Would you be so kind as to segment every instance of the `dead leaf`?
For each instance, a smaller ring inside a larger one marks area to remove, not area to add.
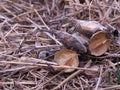
[[[62,49],[64,50],[61,50],[55,53],[54,61],[60,65],[72,66],[73,67],[78,67],[79,63],[78,57],[77,53],[71,50],[66,49]],[[64,69],[64,72],[70,72],[74,71],[74,69]],[[59,68],[61,69],[57,69],[58,71],[63,70],[63,68]]]

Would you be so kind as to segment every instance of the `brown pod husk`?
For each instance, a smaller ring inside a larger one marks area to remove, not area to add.
[[[60,65],[65,66],[79,67],[77,66],[79,65],[78,54],[74,51],[66,49],[62,49],[64,50],[61,50],[55,53],[54,61]],[[65,73],[70,72],[71,72],[75,70],[76,69],[72,69],[66,68],[68,69],[58,68],[60,69],[56,68],[58,69],[54,69],[58,71],[64,70],[64,72],[67,72]]]
[[[89,48],[89,49],[92,55],[99,56],[103,54],[107,51],[110,46],[111,41],[108,37],[107,33],[103,31],[98,31],[100,32],[96,32],[95,35],[94,33],[90,39]]]
[[[92,55],[99,56],[105,53],[108,49],[110,45],[111,40],[109,38],[107,34],[109,34],[104,30],[107,29],[98,22],[96,21],[88,21],[73,19],[69,19],[70,23],[74,26],[75,26],[76,30],[81,34],[87,38],[88,38],[88,40],[88,41],[86,41],[90,43],[86,43],[88,44],[86,46],[85,43],[83,43],[86,47],[88,49],[89,46],[89,50]],[[85,41],[87,39],[83,38]],[[80,40],[82,40],[81,38]]]
[[[80,34],[77,32],[75,33],[74,33],[71,35],[75,38],[87,48],[89,43],[89,38],[85,37],[85,36]]]
[[[82,42],[79,41],[74,37],[70,34],[66,32],[64,32],[57,30],[47,30],[41,29],[42,30],[40,31],[49,32],[56,35],[57,38],[58,36],[59,41],[61,41],[65,47],[69,48],[73,48],[72,49],[80,52],[81,53],[86,53],[87,51],[87,49]]]
[[[70,25],[71,23],[74,27],[75,26],[76,29],[79,33],[84,35],[89,38],[93,35],[92,34],[98,31],[106,29],[106,28],[99,23],[100,22],[94,21],[89,21],[81,20],[73,19],[69,19]]]
[[[81,53],[86,53],[87,51],[87,50],[83,43],[78,41],[77,39],[70,34],[69,33],[56,30],[52,30],[52,33],[56,35],[64,45],[68,48],[73,48],[75,50],[80,52]]]

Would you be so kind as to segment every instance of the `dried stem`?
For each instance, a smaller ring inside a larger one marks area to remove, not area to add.
[[[53,90],[57,90],[58,89],[63,85],[69,81],[76,76],[82,72],[83,72],[83,70],[80,70],[76,71],[76,72],[72,74],[59,84],[59,85],[52,89]],[[91,63],[91,61],[90,61],[83,67],[85,68],[89,67]]]

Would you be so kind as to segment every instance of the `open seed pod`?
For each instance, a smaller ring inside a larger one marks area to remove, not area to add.
[[[105,28],[106,27],[104,27],[99,23],[96,21],[83,21],[81,20],[77,22],[81,23],[80,24],[82,29],[92,31],[90,32],[94,32],[99,29],[102,30]]]
[[[78,67],[79,63],[78,57],[77,53],[71,50],[66,49],[62,49],[64,50],[61,50],[55,53],[54,61],[60,65],[63,66],[63,65],[66,66]],[[64,69],[64,72],[70,72],[74,71],[74,69]],[[60,69],[54,69],[59,71],[62,70],[63,70],[63,68],[58,68]]]
[[[90,51],[92,55],[99,56],[105,53],[108,49],[110,45],[111,40],[109,39],[107,33],[103,31],[99,31],[95,33],[94,33],[90,39],[89,48]]]
[[[98,32],[96,31],[107,29],[98,22],[96,21],[91,21],[79,20],[75,19],[71,19],[69,20],[72,25],[75,26],[76,30],[80,33],[86,36],[87,37],[91,37],[93,33]]]

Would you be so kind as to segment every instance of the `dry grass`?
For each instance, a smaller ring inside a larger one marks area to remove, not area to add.
[[[120,75],[119,71],[120,57],[120,45],[115,43],[113,38],[113,43],[111,43],[110,51],[103,56],[99,57],[95,57],[88,54],[86,54],[82,58],[80,54],[80,65],[77,69],[76,71],[68,74],[62,72],[57,72],[53,69],[62,67],[67,68],[72,68],[74,67],[61,66],[57,65],[53,60],[55,52],[63,48],[62,44],[56,36],[48,32],[41,31],[41,29],[51,30],[52,29],[58,30],[70,33],[70,34],[74,31],[74,27],[69,25],[67,18],[75,18],[84,20],[88,20],[99,21],[104,27],[110,28],[110,33],[115,28],[120,32],[120,0],[0,0],[0,90],[58,90],[73,90],[105,90],[120,89]],[[84,71],[88,70],[89,72],[94,70],[87,68],[93,65],[96,65],[101,68],[99,70],[99,75],[94,77],[84,74]]]

